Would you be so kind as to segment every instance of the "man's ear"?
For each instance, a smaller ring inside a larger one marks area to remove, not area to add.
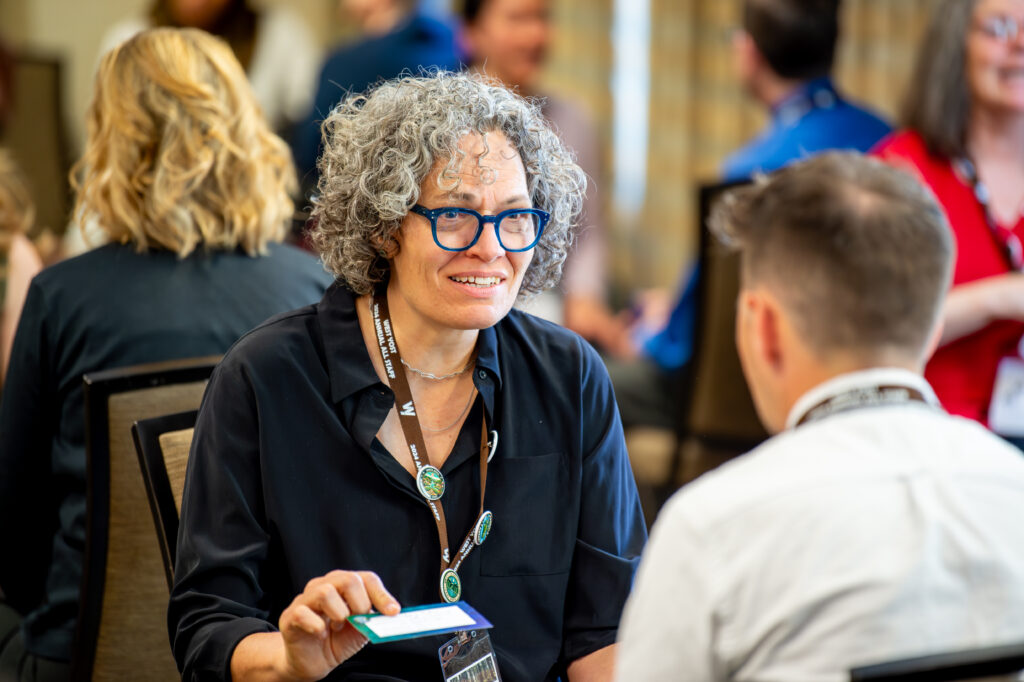
[[[924,366],[935,352],[940,345],[945,327],[945,322],[944,305],[940,310],[938,317],[923,351],[920,361],[922,372]]]
[[[777,301],[764,290],[745,291],[743,302],[748,308],[751,342],[751,351],[756,354],[761,365],[773,373],[781,371],[784,360],[784,354],[782,348],[780,311]]]
[[[740,82],[749,88],[763,61],[763,58],[752,38],[746,31],[739,29],[733,33],[732,46],[736,71]]]

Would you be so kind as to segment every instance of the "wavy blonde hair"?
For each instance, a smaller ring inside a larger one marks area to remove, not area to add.
[[[466,134],[480,133],[501,132],[521,156],[533,205],[552,214],[524,278],[520,294],[528,297],[556,284],[574,235],[586,187],[586,176],[543,116],[538,105],[506,89],[488,77],[475,74],[441,72],[422,77],[404,77],[383,83],[367,95],[351,95],[335,108],[323,123],[324,152],[318,161],[320,180],[312,214],[316,225],[310,236],[326,267],[358,294],[366,294],[387,275],[388,263],[379,250],[382,245],[394,245],[392,238],[412,206],[418,202],[421,186],[436,163],[447,164],[437,180],[447,182],[443,189],[451,190],[452,173],[466,156],[457,146]]]
[[[94,219],[113,241],[135,244],[139,251],[158,247],[185,256],[197,248],[231,250],[240,247],[252,256],[265,251],[268,241],[281,241],[294,208],[289,195],[297,186],[288,146],[268,128],[240,66],[225,42],[197,29],[157,28],[140,33],[104,55],[96,75],[94,95],[87,118],[88,138],[84,154],[72,170],[71,181],[77,192],[75,215],[82,226]]]
[[[15,234],[27,234],[34,224],[35,208],[27,183],[18,165],[8,150],[0,148],[0,253],[7,253]]]

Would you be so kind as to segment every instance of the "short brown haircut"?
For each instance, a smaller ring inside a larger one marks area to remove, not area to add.
[[[745,0],[743,14],[743,27],[771,68],[779,76],[786,79],[807,80],[828,75],[832,70],[839,33],[839,0]]]
[[[970,105],[970,96],[965,69],[967,36],[971,23],[976,0],[943,0],[934,10],[929,27],[921,43],[914,72],[905,96],[902,114],[902,124],[920,135],[931,154],[949,159],[960,157],[966,153],[966,134]]]
[[[709,224],[719,239],[741,251],[743,286],[763,284],[770,288],[793,318],[795,328],[814,351],[824,356],[838,352],[867,356],[882,351],[900,351],[919,357],[928,341],[950,281],[954,247],[948,223],[932,194],[910,175],[880,161],[851,152],[830,152],[756,179],[754,184],[727,192],[713,209]]]

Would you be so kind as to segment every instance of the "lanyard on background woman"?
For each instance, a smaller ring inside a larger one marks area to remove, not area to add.
[[[983,209],[985,220],[991,234],[1001,249],[1012,270],[1020,272],[1024,270],[1024,247],[1018,235],[1011,229],[1005,228],[996,221],[990,206],[991,196],[987,187],[981,180],[975,164],[968,158],[964,157],[953,161],[954,169],[971,187],[975,197]]]
[[[416,469],[416,486],[430,508],[437,528],[441,552],[439,589],[441,598],[448,603],[458,601],[461,596],[462,588],[458,570],[473,548],[483,543],[490,531],[493,521],[493,513],[484,509],[488,459],[488,450],[486,414],[483,418],[480,448],[480,507],[475,523],[466,535],[455,557],[451,559],[445,513],[440,501],[445,491],[445,478],[439,469],[425,462],[427,451],[410,387],[404,372],[400,370],[401,356],[393,334],[386,293],[374,295],[371,308],[375,333],[387,377],[395,394],[400,423]]]

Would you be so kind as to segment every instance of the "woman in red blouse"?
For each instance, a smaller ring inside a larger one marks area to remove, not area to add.
[[[906,128],[881,143],[875,153],[895,164],[912,167],[932,189],[944,207],[956,239],[958,253],[951,292],[944,312],[945,326],[940,345],[926,367],[926,375],[947,410],[989,424],[993,390],[998,373],[1022,357],[1018,349],[1024,329],[1024,248],[1024,79],[1024,0],[944,0],[936,12],[922,48],[904,114]]]

